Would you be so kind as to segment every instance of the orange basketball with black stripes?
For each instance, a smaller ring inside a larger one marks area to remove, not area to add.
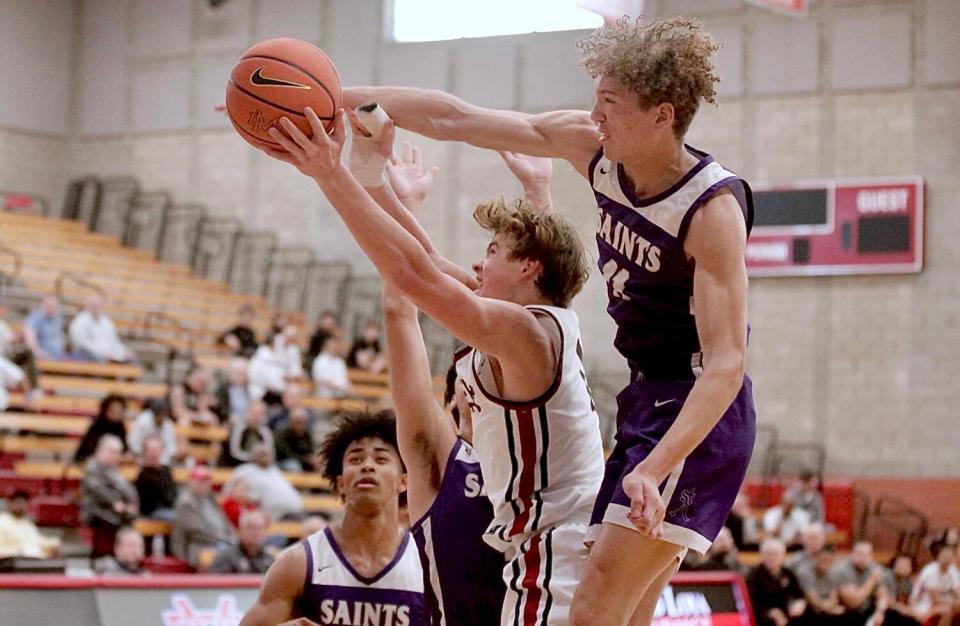
[[[332,131],[334,115],[341,105],[341,84],[339,75],[330,58],[319,48],[308,42],[291,38],[276,38],[259,43],[247,50],[233,68],[226,90],[226,108],[232,125],[246,141],[257,147],[282,148],[269,136],[268,129],[278,125],[281,117],[287,117],[309,137],[313,132],[304,114],[304,109],[309,106],[324,123],[327,132]]]

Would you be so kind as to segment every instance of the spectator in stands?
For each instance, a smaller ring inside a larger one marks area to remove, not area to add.
[[[249,492],[249,488],[245,480],[241,479],[234,479],[225,484],[221,492],[220,505],[227,518],[235,529],[239,526],[239,521],[241,514],[245,511],[258,509],[257,503],[250,498]]]
[[[224,574],[261,574],[266,573],[275,558],[265,550],[265,543],[269,521],[265,513],[260,510],[244,511],[239,518],[238,543],[227,547],[218,554],[208,570],[209,573]]]
[[[246,414],[251,401],[248,385],[248,378],[247,373],[249,362],[243,358],[235,358],[230,361],[227,371],[227,378],[221,382],[216,391],[217,405],[217,413],[222,421],[226,421],[239,418]]]
[[[779,538],[785,545],[790,546],[798,545],[801,533],[810,524],[810,517],[805,510],[797,506],[791,494],[784,493],[781,503],[768,509],[763,516],[763,528],[766,536]]]
[[[178,489],[168,464],[164,461],[165,445],[161,438],[155,435],[150,435],[143,440],[142,447],[141,468],[135,482],[140,504],[141,513],[145,516],[156,519],[171,520],[174,515],[174,506],[176,502]]]
[[[950,545],[956,550],[960,551],[960,528],[955,527],[951,527],[935,535],[930,541],[928,547],[932,556],[936,559],[941,547],[945,545]]]
[[[893,574],[892,591],[890,599],[890,610],[896,613],[900,622],[914,626],[919,624],[912,604],[914,587],[913,576],[915,568],[913,559],[909,555],[901,554],[895,557],[891,568]]]
[[[794,574],[784,566],[786,551],[785,543],[774,537],[768,537],[761,545],[761,563],[751,570],[747,577],[747,584],[753,604],[754,612],[758,626],[782,626],[811,623],[807,617],[807,605],[804,594]]]
[[[737,495],[731,511],[725,523],[726,527],[730,529],[736,546],[740,551],[757,550],[759,546],[759,535],[756,516],[752,508],[748,494],[744,491],[740,491]]]
[[[249,358],[256,351],[258,344],[256,333],[253,328],[254,310],[250,304],[240,306],[236,324],[217,339],[217,344],[227,346],[235,356]]]
[[[251,498],[259,502],[261,508],[274,520],[281,520],[285,518],[298,518],[303,515],[304,507],[303,500],[299,493],[274,463],[274,451],[272,445],[260,443],[253,448],[253,462],[243,464],[235,470],[229,482],[242,479],[248,483]]]
[[[835,554],[832,546],[824,546],[812,558],[812,566],[801,574],[796,572],[798,580],[805,593],[812,613],[816,619],[815,624],[827,624],[840,626],[846,624],[855,625],[845,615],[845,609],[840,602],[837,585],[830,573],[835,560]],[[862,622],[855,626],[861,626]]]
[[[380,340],[380,325],[375,321],[370,320],[365,323],[360,336],[355,337],[346,361],[348,367],[375,373],[383,372],[387,366],[386,358],[382,350]]]
[[[92,558],[98,558],[112,553],[117,532],[121,527],[130,523],[139,513],[137,492],[118,470],[123,451],[123,441],[114,435],[106,434],[99,439],[93,459],[87,466],[81,485],[81,521],[89,526],[93,533],[93,543]]]
[[[921,569],[916,582],[914,608],[914,612],[924,624],[930,619],[933,626],[950,626],[960,615],[960,573],[955,563],[957,553],[953,546],[945,543],[938,552],[936,561],[930,563]]]
[[[35,355],[26,342],[24,331],[13,332],[2,318],[7,312],[5,307],[0,306],[0,358],[5,358],[20,368],[24,373],[31,389],[38,389],[38,372]]]
[[[25,375],[22,369],[5,357],[0,356],[0,411],[5,410],[9,405],[9,399],[8,390],[13,390],[27,384]]]
[[[212,383],[211,373],[207,368],[197,365],[189,371],[182,384],[173,388],[170,394],[170,412],[178,424],[186,426],[191,424],[204,425],[220,424],[220,417],[215,413],[216,401],[211,389]]]
[[[118,438],[122,443],[123,451],[127,451],[126,432],[124,421],[127,404],[126,399],[116,394],[110,394],[101,400],[98,411],[80,442],[74,456],[74,462],[80,464],[87,460],[95,451],[101,438],[108,434]]]
[[[885,612],[889,594],[892,589],[892,574],[874,561],[872,544],[867,541],[860,541],[855,544],[848,558],[842,560],[831,570],[831,575],[838,589],[840,601],[846,613],[851,615],[862,623],[880,613]]]
[[[343,333],[339,326],[337,316],[333,311],[326,310],[322,313],[317,326],[310,338],[309,345],[306,356],[305,367],[309,367],[320,353],[326,340],[332,336],[342,337]]]
[[[143,411],[137,417],[127,436],[128,449],[137,456],[144,454],[145,442],[148,438],[153,437],[157,438],[161,446],[160,464],[169,465],[175,460],[180,460],[184,456],[185,444],[178,439],[170,413],[169,402],[163,398],[155,398],[148,401]]]
[[[323,345],[321,352],[314,361],[311,368],[315,389],[315,395],[320,398],[329,399],[342,398],[350,395],[351,391],[346,362],[343,358],[343,341],[338,337],[331,335]]]
[[[733,540],[732,534],[728,528],[723,527],[705,554],[701,555],[689,550],[680,568],[695,571],[729,571],[743,573],[738,557],[738,552]]]
[[[310,427],[312,430],[315,420],[315,415],[304,405],[303,401],[305,392],[302,384],[295,382],[290,382],[284,392],[281,399],[281,405],[269,414],[267,425],[275,432],[280,428],[287,424],[291,412],[302,408],[306,409],[310,423]]]
[[[66,348],[66,341],[64,329],[64,321],[59,300],[53,296],[48,296],[43,299],[39,308],[31,312],[24,322],[24,341],[38,359],[61,360],[69,358]]]
[[[297,331],[296,326],[288,325],[280,332],[275,333],[268,342],[259,347],[250,361],[248,372],[250,394],[253,399],[262,399],[270,405],[279,404],[281,395],[290,381],[304,378],[300,350],[296,343]]]
[[[30,495],[26,490],[18,489],[7,500],[6,511],[0,511],[0,558],[11,557],[45,558],[55,556],[60,545],[60,541],[57,537],[46,536],[41,533],[28,513]]]
[[[825,548],[826,540],[826,534],[823,524],[818,522],[813,522],[801,532],[801,540],[802,550],[787,560],[786,565],[802,580],[811,574],[820,552]]]
[[[143,575],[147,573],[142,566],[145,556],[145,544],[143,536],[134,528],[127,526],[118,530],[114,547],[113,555],[107,555],[98,561],[96,569],[98,574],[115,576],[138,575]]]
[[[221,465],[231,467],[251,461],[253,457],[253,448],[259,444],[264,444],[273,447],[274,441],[273,434],[266,424],[266,405],[261,401],[253,401],[250,406],[246,415],[240,419],[231,422],[227,453],[221,460]]]
[[[235,538],[233,528],[221,509],[213,493],[212,477],[210,471],[207,467],[201,465],[192,469],[186,490],[182,490],[175,505],[175,513],[171,535],[171,548],[174,555],[185,560],[193,567],[197,566],[200,553],[203,549],[210,548],[219,549],[233,542]]]
[[[825,507],[823,497],[817,485],[816,475],[811,470],[804,470],[799,477],[797,483],[790,488],[787,493],[795,506],[806,512],[810,522],[825,522]]]
[[[135,355],[124,345],[120,339],[115,326],[110,317],[102,311],[102,301],[99,296],[91,296],[87,301],[84,309],[77,314],[69,325],[69,336],[74,349],[81,358],[101,362],[129,362],[135,360]]]
[[[310,417],[306,408],[301,406],[294,409],[290,414],[288,422],[277,430],[275,436],[275,442],[277,463],[283,471],[300,472],[316,469],[314,464],[315,452],[315,445],[310,429]]]

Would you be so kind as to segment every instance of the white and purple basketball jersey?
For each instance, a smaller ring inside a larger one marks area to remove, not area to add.
[[[336,542],[331,530],[327,528],[308,537],[303,542],[307,558],[307,569],[304,590],[300,606],[303,616],[321,625],[376,626],[428,626],[430,622],[423,592],[423,574],[415,545],[410,539],[409,533],[405,533],[394,559],[375,577],[365,577],[358,573],[345,557]]]
[[[426,595],[434,626],[456,626],[497,625],[499,621],[506,587],[502,577],[505,557],[483,542],[483,535],[494,516],[492,506],[486,495],[479,460],[469,444],[459,438],[452,449],[435,499],[429,510],[410,528],[419,548],[424,572]]]
[[[589,173],[599,212],[597,234],[599,265],[608,287],[608,312],[617,324],[615,347],[627,358],[634,373],[643,372],[646,377],[692,379],[700,366],[700,343],[696,327],[693,294],[694,263],[686,256],[683,246],[691,218],[718,190],[727,188],[734,194],[743,211],[749,233],[753,218],[751,191],[746,182],[714,161],[710,155],[685,146],[700,161],[670,189],[650,198],[637,198],[621,165],[604,157],[602,150],[593,158]]]
[[[578,317],[572,310],[551,306],[527,306],[558,341],[558,363],[554,382],[542,396],[526,404],[499,399],[487,356],[471,348],[457,360],[457,374],[466,390],[473,420],[473,445],[479,459],[489,499],[493,503],[494,517],[483,536],[488,543],[502,552],[546,528],[563,523],[586,523],[603,475],[604,459],[598,419],[583,370]]]

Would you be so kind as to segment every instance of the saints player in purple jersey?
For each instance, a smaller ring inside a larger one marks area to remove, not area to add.
[[[615,344],[630,366],[632,382],[618,395],[617,445],[610,457],[593,519],[599,526],[570,620],[577,626],[650,624],[659,594],[687,548],[704,551],[721,527],[744,475],[754,442],[755,418],[749,379],[743,373],[747,341],[745,243],[753,217],[749,186],[706,154],[684,144],[684,137],[701,101],[714,102],[716,78],[710,58],[719,46],[694,21],[676,18],[645,25],[624,20],[599,29],[581,42],[582,64],[594,76],[596,101],[592,111],[561,111],[532,114],[479,108],[439,91],[387,87],[344,89],[345,107],[376,99],[390,112],[397,126],[437,139],[463,141],[481,147],[566,159],[592,185],[599,211],[597,233],[600,267],[608,286],[608,311],[619,326]]]
[[[345,510],[342,521],[312,535],[281,553],[266,575],[257,600],[241,621],[241,626],[273,626],[288,619],[298,626],[324,626],[336,624],[350,626],[428,626],[430,622],[423,591],[423,574],[416,548],[409,533],[399,523],[399,496],[406,488],[406,474],[397,448],[395,419],[388,411],[375,414],[357,413],[344,416],[322,445],[321,453],[325,463],[325,476],[334,484],[344,503]]]

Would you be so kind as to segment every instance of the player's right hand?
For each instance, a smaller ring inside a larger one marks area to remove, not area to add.
[[[346,116],[342,109],[335,115],[333,132],[328,135],[321,121],[311,108],[307,107],[304,112],[312,131],[312,137],[308,138],[303,132],[286,117],[280,118],[280,125],[286,135],[275,127],[269,128],[270,137],[282,146],[284,150],[262,149],[269,155],[293,165],[303,174],[315,179],[323,179],[332,175],[341,165],[341,156],[343,149],[345,136]]]
[[[622,486],[624,492],[631,500],[631,509],[627,516],[629,521],[642,533],[654,539],[659,539],[663,533],[663,521],[665,513],[665,506],[658,488],[658,483],[652,475],[643,471],[642,466],[638,466],[623,479]]]

